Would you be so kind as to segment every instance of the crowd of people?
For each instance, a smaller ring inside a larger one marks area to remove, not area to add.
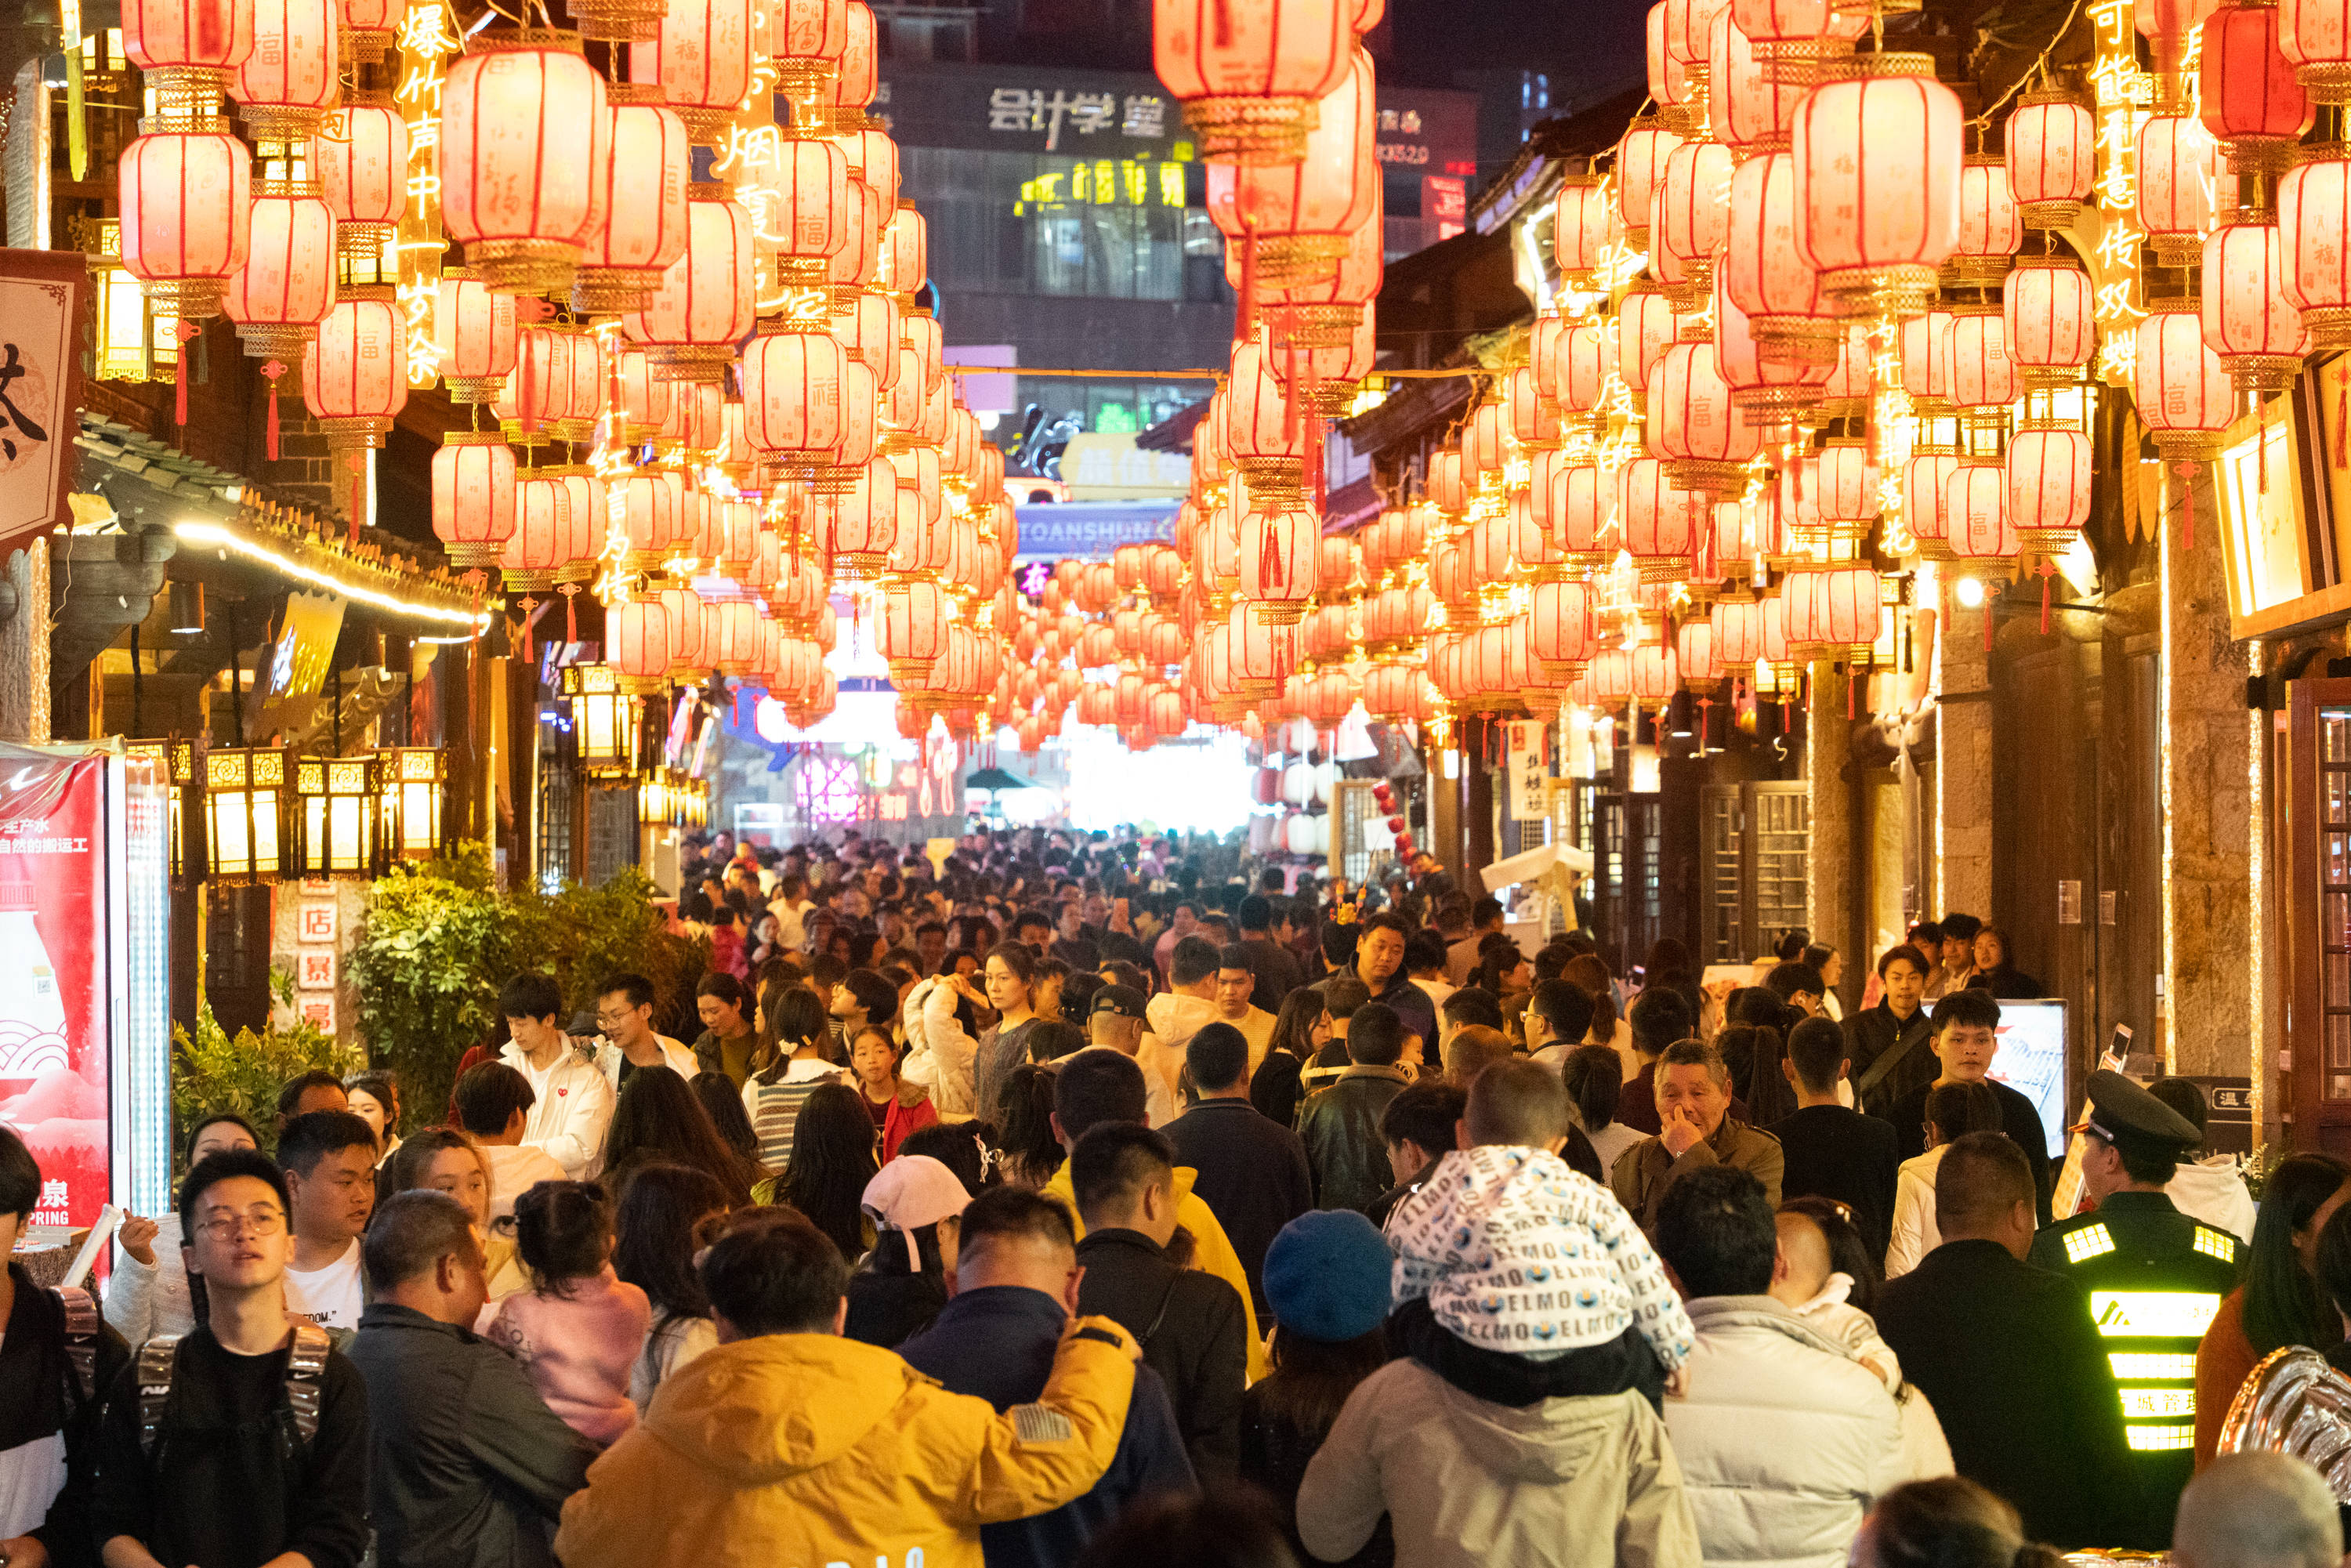
[[[500,991],[501,1037],[466,1051],[446,1107],[406,1107],[389,1074],[297,1077],[266,1129],[225,1113],[190,1125],[173,1214],[129,1219],[101,1301],[9,1269],[0,1319],[0,1563],[212,1568],[848,1563],[1035,1568],[1486,1563],[2021,1568],[2077,1547],[2168,1549],[2185,1568],[2338,1563],[2343,1533],[2326,1486],[2297,1460],[2218,1453],[2220,1416],[2263,1355],[2299,1343],[2351,1362],[2351,1164],[2313,1153],[2280,1164],[2257,1210],[2230,1161],[2200,1157],[2204,1106],[2192,1083],[2092,1076],[2076,1212],[2054,1212],[2049,1136],[2031,1102],[1991,1075],[2002,997],[2038,995],[1994,930],[1954,914],[1886,950],[1842,1020],[1840,956],[1797,933],[1750,987],[1706,988],[1679,944],[1660,943],[1633,983],[1575,930],[1531,951],[1434,865],[1363,890],[1219,862],[1196,844],[1027,833],[968,840],[941,864],[858,840],[767,855],[715,839],[680,915],[712,935],[712,965],[685,998],[622,972],[580,998],[525,972]],[[0,1129],[0,1239],[13,1244],[42,1190],[31,1155]]]

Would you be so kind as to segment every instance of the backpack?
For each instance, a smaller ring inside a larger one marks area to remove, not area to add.
[[[299,1458],[319,1428],[323,1379],[331,1343],[326,1330],[310,1322],[296,1322],[285,1381],[285,1401],[279,1409],[291,1431],[287,1458]],[[148,1340],[139,1352],[136,1366],[141,1448],[152,1465],[161,1454],[182,1335],[169,1335]]]

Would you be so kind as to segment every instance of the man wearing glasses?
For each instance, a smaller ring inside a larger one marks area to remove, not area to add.
[[[293,1249],[287,1189],[277,1165],[253,1149],[208,1155],[189,1172],[181,1191],[180,1226],[199,1325],[186,1335],[151,1340],[115,1384],[102,1421],[92,1531],[110,1568],[156,1568],[198,1563],[265,1563],[298,1554],[314,1568],[355,1568],[367,1544],[365,1390],[357,1372],[315,1324],[288,1318],[284,1279]]]

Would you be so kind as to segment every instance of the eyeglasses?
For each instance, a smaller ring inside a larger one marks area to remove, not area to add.
[[[286,1218],[282,1210],[240,1216],[223,1216],[202,1221],[196,1228],[215,1239],[229,1240],[247,1232],[257,1238],[273,1236],[281,1233],[285,1227]]]

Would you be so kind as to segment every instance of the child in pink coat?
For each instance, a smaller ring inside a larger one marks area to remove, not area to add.
[[[634,1425],[638,1412],[628,1394],[631,1374],[651,1328],[651,1306],[643,1289],[619,1281],[609,1261],[613,1237],[601,1187],[593,1183],[541,1182],[517,1198],[515,1212],[518,1253],[530,1272],[533,1288],[505,1297],[485,1332],[486,1337],[517,1357],[550,1409],[582,1436],[607,1447]]]

